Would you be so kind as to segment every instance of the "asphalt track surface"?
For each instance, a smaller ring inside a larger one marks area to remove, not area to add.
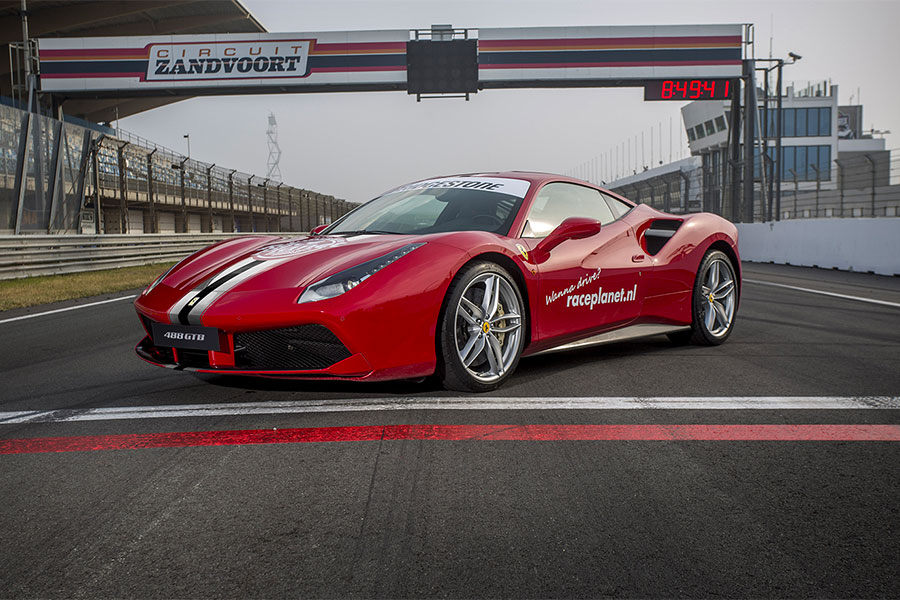
[[[446,392],[430,383],[362,384],[237,380],[158,369],[138,360],[131,349],[142,333],[129,300],[12,321],[5,320],[105,298],[0,313],[0,452],[0,529],[0,597],[29,597],[900,597],[900,305],[900,278],[748,263],[738,321],[731,339],[720,348],[674,347],[663,337],[524,359],[512,380],[495,393],[472,398]],[[766,284],[793,286],[883,302],[878,304]]]

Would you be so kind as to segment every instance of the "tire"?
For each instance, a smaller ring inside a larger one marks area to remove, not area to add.
[[[720,345],[730,336],[734,326],[738,303],[738,284],[734,269],[728,256],[719,250],[709,250],[701,262],[695,280],[692,296],[692,321],[690,331],[669,334],[669,339],[676,343],[684,344],[690,342],[701,345]]]
[[[437,373],[446,389],[459,391],[484,392],[496,389],[515,371],[523,349],[527,323],[521,293],[513,278],[506,269],[492,262],[479,262],[466,267],[459,272],[449,288],[438,327],[439,337],[438,350],[439,356]]]

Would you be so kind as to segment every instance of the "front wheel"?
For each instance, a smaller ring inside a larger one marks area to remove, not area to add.
[[[734,269],[730,260],[723,252],[716,250],[709,250],[701,262],[694,285],[692,301],[692,321],[691,330],[670,335],[670,339],[677,343],[693,342],[704,345],[717,345],[723,343],[732,332],[737,308],[738,284]]]
[[[502,267],[493,263],[484,262],[471,265],[460,272],[450,287],[439,329],[441,358],[438,373],[447,389],[462,391],[483,392],[496,389],[512,374],[517,365],[523,348],[526,320],[522,296],[511,275]]]

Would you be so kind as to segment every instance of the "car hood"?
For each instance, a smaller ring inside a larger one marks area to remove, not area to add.
[[[231,273],[238,272],[231,276],[239,281],[238,285],[227,286],[234,290],[247,291],[305,287],[324,277],[391,252],[407,244],[429,240],[435,236],[385,235],[365,234],[353,236],[313,236],[287,239],[271,237],[240,238],[215,245],[188,258],[167,274],[160,283],[168,287],[185,292],[201,288]]]

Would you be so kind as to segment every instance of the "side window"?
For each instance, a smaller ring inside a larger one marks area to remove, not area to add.
[[[605,199],[610,207],[615,218],[617,219],[626,214],[634,207],[613,197],[603,193],[604,200]]]
[[[579,185],[559,182],[545,185],[538,193],[531,207],[522,237],[542,238],[547,235],[567,218],[574,217],[585,217],[599,220],[603,224],[611,223],[616,218],[598,191]]]

